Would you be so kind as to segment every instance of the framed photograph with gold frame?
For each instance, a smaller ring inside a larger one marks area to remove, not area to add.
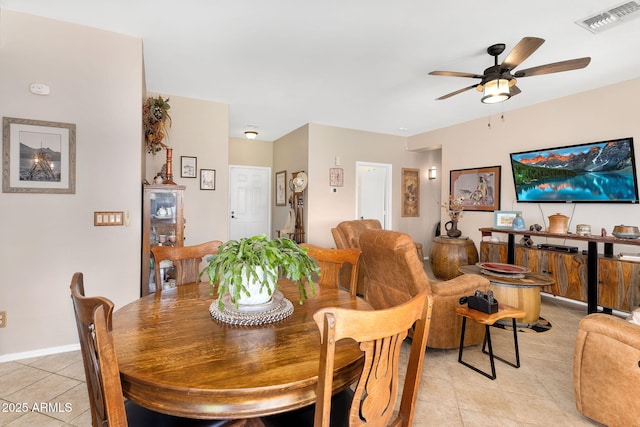
[[[402,186],[401,191],[402,196],[401,213],[402,217],[420,217],[420,169],[402,168],[401,173],[402,174],[401,181]]]
[[[500,210],[500,196],[501,166],[474,168],[450,171],[450,194],[453,199],[458,200],[462,200],[464,211],[496,211]]]

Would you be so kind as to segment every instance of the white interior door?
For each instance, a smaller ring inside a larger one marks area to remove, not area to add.
[[[262,167],[238,166],[230,166],[230,183],[229,200],[230,214],[229,227],[229,239],[238,239],[263,234],[270,235],[270,207],[271,169]]]
[[[363,219],[378,219],[384,229],[391,229],[391,164],[357,162],[357,184],[356,217]]]

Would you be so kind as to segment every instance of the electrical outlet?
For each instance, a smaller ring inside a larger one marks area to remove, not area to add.
[[[0,328],[2,328],[6,327],[6,311],[0,311]]]

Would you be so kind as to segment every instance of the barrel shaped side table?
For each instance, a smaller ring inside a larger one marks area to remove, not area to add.
[[[478,252],[473,240],[467,237],[452,238],[445,236],[437,236],[433,241],[430,252],[430,262],[433,274],[437,278],[443,280],[448,280],[463,274],[459,271],[459,267],[465,265],[475,265],[479,260]]]

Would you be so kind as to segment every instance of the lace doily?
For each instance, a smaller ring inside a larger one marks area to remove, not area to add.
[[[277,322],[286,318],[293,313],[293,304],[277,289],[273,294],[271,301],[265,304],[246,306],[239,305],[237,310],[234,303],[230,299],[229,295],[224,295],[222,299],[224,311],[220,310],[217,300],[213,301],[209,308],[210,313],[212,317],[222,322],[235,325],[248,326],[259,325]]]

